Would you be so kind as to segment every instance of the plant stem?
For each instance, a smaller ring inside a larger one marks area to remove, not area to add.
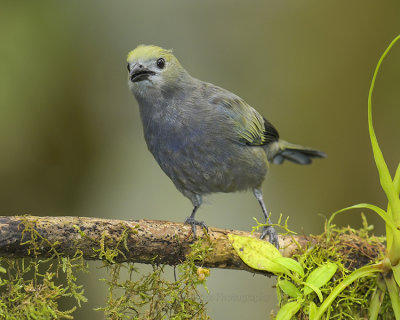
[[[376,320],[378,317],[381,305],[385,294],[386,288],[385,281],[384,281],[382,276],[380,275],[379,274],[377,280],[376,285],[377,287],[373,294],[371,298],[369,309],[369,320]]]
[[[398,287],[395,281],[392,273],[389,273],[391,274],[386,277],[385,278],[386,286],[387,286],[391,301],[392,305],[392,307],[396,320],[400,320],[400,299],[398,291]]]

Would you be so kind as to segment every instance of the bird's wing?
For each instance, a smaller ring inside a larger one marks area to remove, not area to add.
[[[277,131],[270,122],[269,122],[264,118],[253,108],[240,98],[232,94],[233,95],[220,95],[212,99],[212,103],[223,109],[221,110],[232,119],[232,128],[239,142],[252,146],[262,146],[278,140],[279,139],[279,135]]]

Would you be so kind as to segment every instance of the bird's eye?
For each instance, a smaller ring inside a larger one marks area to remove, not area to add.
[[[130,64],[128,62],[127,67],[129,73],[130,71]]]
[[[163,58],[159,58],[156,63],[158,68],[161,69],[163,69],[165,66],[165,59]]]

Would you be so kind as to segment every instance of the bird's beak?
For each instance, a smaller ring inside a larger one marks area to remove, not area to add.
[[[154,75],[156,73],[146,68],[143,65],[139,64],[135,64],[130,71],[130,80],[133,82],[137,82],[145,80],[147,80],[150,75]]]

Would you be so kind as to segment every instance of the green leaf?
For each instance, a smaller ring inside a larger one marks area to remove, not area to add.
[[[297,313],[301,306],[301,303],[294,301],[295,302],[291,302],[287,303],[283,306],[282,307],[277,314],[275,320],[289,320]]]
[[[278,285],[283,292],[287,295],[293,298],[297,298],[301,294],[298,288],[291,282],[287,280],[280,280],[278,283]]]
[[[0,266],[0,273],[7,273],[7,270],[5,268]]]
[[[396,282],[399,287],[400,287],[400,264],[395,265],[397,266],[392,266],[392,271]]]
[[[312,300],[309,305],[309,310],[308,315],[309,313],[309,319],[312,320],[315,316],[317,312],[317,307],[316,305]]]
[[[280,264],[290,270],[298,274],[302,277],[304,277],[304,270],[300,264],[295,260],[291,258],[283,257],[278,257],[271,260]]]
[[[400,193],[400,163],[399,163],[395,173],[395,176],[393,181],[397,195],[398,194]]]
[[[374,156],[375,162],[379,173],[380,181],[382,187],[389,201],[392,211],[394,220],[398,222],[400,219],[400,200],[398,194],[395,189],[395,186],[391,178],[388,168],[386,164],[381,150],[379,146],[373,126],[372,117],[372,94],[374,87],[376,78],[381,64],[383,60],[394,44],[400,39],[400,35],[394,39],[386,49],[379,60],[374,73],[371,83],[368,98],[368,121],[370,138]]]
[[[326,284],[332,277],[335,273],[337,269],[337,265],[333,263],[329,262],[313,270],[307,278],[305,283],[310,286],[305,287],[304,290],[304,295],[310,294],[313,290],[312,286],[313,287],[319,288]]]
[[[388,251],[392,257],[392,259],[397,260],[397,256],[399,253],[394,251],[396,250],[392,248],[392,247],[394,236],[395,233],[396,235],[396,231],[393,230],[387,226],[386,227],[386,238],[387,244],[386,246]],[[397,194],[399,194],[400,192],[400,162],[397,167],[393,181],[395,188]],[[389,202],[387,209],[387,214],[393,218],[392,211],[391,207]],[[399,243],[395,243],[396,248],[400,247]],[[398,235],[397,234],[396,239],[400,239]],[[396,241],[400,241],[400,240],[394,240]],[[397,225],[399,224],[398,222]]]
[[[339,210],[332,214],[328,221],[328,226],[330,225],[334,217],[338,214],[345,211],[353,209],[358,209],[360,208],[369,209],[376,212],[386,223],[388,225],[395,230],[396,229],[395,225],[391,216],[387,214],[384,210],[374,205],[363,203],[359,204],[358,204]]]
[[[305,292],[305,289],[310,289],[310,291],[309,293],[305,293],[305,295],[307,295],[312,292],[314,291],[317,295],[321,303],[323,301],[323,297],[321,292],[318,287],[317,287],[314,285],[309,283],[303,282],[304,286],[305,286],[304,290]]]
[[[239,236],[237,235],[229,234],[228,237],[232,245],[236,252],[243,261],[249,266],[254,269],[268,271],[274,273],[281,273],[290,274],[289,270],[285,267],[278,263],[273,261],[274,258],[281,257],[281,254],[277,248],[269,242],[250,237]]]

